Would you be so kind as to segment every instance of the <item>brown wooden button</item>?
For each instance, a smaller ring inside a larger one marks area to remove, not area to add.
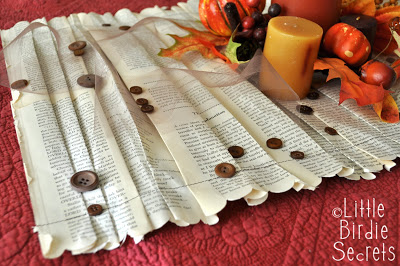
[[[290,153],[290,156],[294,159],[303,159],[304,157],[304,153],[300,151],[294,151]]]
[[[304,105],[297,105],[296,108],[297,111],[303,114],[310,115],[313,113],[313,109],[311,107]]]
[[[94,88],[95,86],[95,82],[96,76],[93,74],[87,74],[89,75],[84,75],[80,77],[77,79],[77,83],[81,86],[87,88]]]
[[[94,204],[90,205],[87,209],[87,210],[89,214],[89,216],[96,216],[101,214],[103,210],[102,206],[99,204]]]
[[[133,86],[129,89],[131,93],[136,94],[141,94],[143,90],[142,89],[140,86]]]
[[[337,131],[333,128],[331,127],[325,127],[325,129],[324,129],[326,133],[328,133],[330,135],[338,135]]]
[[[27,80],[23,79],[15,81],[9,86],[13,89],[18,90],[25,88],[30,83]]]
[[[84,54],[84,50],[82,49],[77,49],[79,50],[74,50],[73,52],[75,56],[82,56]]]
[[[79,50],[85,48],[86,46],[86,42],[84,41],[77,41],[72,43],[67,47],[72,51]]]
[[[96,173],[87,170],[85,171],[81,171],[76,173],[71,177],[70,181],[72,188],[79,192],[83,192],[90,191],[96,189],[99,183],[99,179]]]
[[[306,97],[311,100],[315,100],[319,98],[319,93],[315,91],[308,93]]]
[[[104,27],[110,27],[112,25],[108,23],[105,23],[101,25]]]
[[[281,140],[277,138],[271,138],[267,140],[267,147],[271,148],[272,149],[277,149],[281,148],[283,144]]]
[[[140,105],[148,105],[148,100],[144,98],[138,98],[136,101],[137,104]]]
[[[228,148],[229,153],[231,154],[233,158],[239,158],[243,156],[244,154],[244,149],[242,147],[238,146],[232,146]]]
[[[236,169],[232,164],[228,163],[219,163],[215,168],[215,172],[217,175],[218,176],[224,178],[229,178],[235,175],[236,171]]]
[[[141,106],[141,111],[145,113],[150,113],[154,111],[154,107],[151,105],[145,105]]]
[[[119,29],[125,31],[130,29],[130,26],[123,25],[125,26],[120,26]]]

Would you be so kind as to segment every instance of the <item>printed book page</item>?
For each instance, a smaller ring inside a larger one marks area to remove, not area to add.
[[[338,107],[338,84],[329,83],[320,89],[320,101],[305,100],[290,102],[278,102],[268,99],[249,80],[223,87],[204,85],[222,82],[210,74],[206,83],[190,73],[223,71],[227,78],[238,75],[220,61],[204,59],[198,52],[187,53],[181,61],[158,56],[159,50],[175,44],[169,34],[184,36],[189,33],[170,21],[156,19],[126,32],[120,26],[133,26],[145,18],[154,17],[185,21],[185,26],[205,30],[199,21],[196,0],[191,0],[168,9],[157,7],[145,9],[139,14],[123,9],[114,14],[81,13],[47,20],[43,18],[32,22],[19,22],[12,29],[0,31],[3,47],[7,47],[27,26],[32,29],[3,51],[10,83],[22,79],[29,80],[28,86],[22,90],[11,90],[13,99],[11,104],[25,169],[36,225],[34,229],[38,233],[43,255],[48,258],[59,257],[66,249],[75,254],[90,253],[117,248],[129,236],[139,243],[148,232],[158,229],[169,222],[184,226],[201,222],[212,225],[218,222],[218,212],[223,209],[228,201],[243,199],[250,205],[261,204],[267,200],[269,192],[280,193],[292,189],[316,189],[323,177],[339,176],[354,180],[375,178],[374,173],[394,166],[393,160],[400,154],[399,125],[383,124],[370,109],[347,102]],[[81,171],[91,171],[97,174],[99,183],[94,190],[83,192],[73,190],[70,177]],[[228,178],[219,177],[215,169],[221,163],[228,164],[234,168],[234,174]],[[85,41],[82,55],[76,56],[67,46],[76,41]],[[300,103],[313,107],[314,115],[302,115],[295,110]],[[94,75],[95,84],[89,88],[83,87],[78,79],[87,75]],[[144,98],[155,108],[151,113],[142,112],[137,102]],[[281,150],[269,148],[266,143],[269,138],[280,138],[283,143]],[[229,151],[234,145],[243,148],[244,155],[236,159]],[[92,216],[87,209],[98,203],[102,208],[101,214]],[[289,155],[293,151],[303,151],[304,159],[294,159]],[[339,134],[334,136],[326,134],[324,130],[327,126],[335,128]],[[144,91],[140,94],[131,94],[129,88],[139,85]],[[40,28],[34,22],[43,23]]]

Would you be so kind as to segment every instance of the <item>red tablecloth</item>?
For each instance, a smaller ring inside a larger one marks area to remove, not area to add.
[[[9,89],[0,86],[0,236],[0,265],[11,265],[100,264],[160,264],[164,265],[181,264],[187,265],[194,264],[210,265],[219,264],[284,264],[289,265],[314,264],[318,265],[335,263],[335,259],[347,262],[367,261],[371,264],[377,260],[383,264],[398,262],[400,234],[399,220],[400,216],[399,208],[400,168],[396,167],[390,172],[384,171],[371,181],[351,181],[338,177],[325,179],[316,191],[289,192],[281,194],[270,194],[269,199],[263,205],[249,208],[244,201],[231,202],[220,214],[220,222],[213,226],[199,224],[182,228],[169,224],[160,229],[145,236],[145,240],[136,245],[130,237],[119,249],[111,251],[101,251],[95,254],[74,256],[67,252],[60,258],[53,260],[45,260],[41,254],[37,235],[32,232],[34,221],[19,148],[14,128],[12,115],[9,103],[11,99]],[[122,0],[118,1],[102,0],[95,1],[63,0],[2,0],[0,4],[0,29],[8,29],[20,20],[33,20],[44,16],[49,19],[58,16],[66,16],[71,13],[82,12],[113,13],[122,8],[128,8],[135,12],[154,5],[165,6],[176,5],[177,0]],[[375,201],[375,214],[370,211],[369,218],[364,208],[363,218],[358,207],[357,219],[354,213],[355,204],[366,206],[368,199],[371,205]],[[339,208],[344,211],[344,200],[347,204],[347,217],[352,210],[352,217],[344,218],[342,231],[340,225],[342,217],[334,218],[341,214]],[[370,227],[372,222],[374,230],[373,240],[367,239],[365,227]],[[347,228],[352,228],[354,222],[357,229],[362,224],[361,235],[352,230],[349,236]],[[384,209],[378,212],[378,203],[381,203]],[[379,231],[377,238],[375,234],[376,225]]]

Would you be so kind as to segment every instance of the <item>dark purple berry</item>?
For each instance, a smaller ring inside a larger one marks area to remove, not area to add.
[[[253,33],[253,38],[258,41],[265,41],[266,33],[265,28],[256,28]]]
[[[267,21],[263,21],[265,22],[260,23],[255,26],[255,28],[266,28],[268,26],[268,22]]]
[[[266,28],[268,26],[269,20],[272,18],[267,14],[263,14],[263,21],[255,26],[257,28]]]
[[[271,17],[275,17],[280,15],[281,11],[281,6],[279,4],[275,3],[271,5],[270,6],[268,9],[268,13]]]
[[[234,35],[233,41],[237,43],[242,43],[246,41],[247,40],[251,39],[253,35],[253,30],[247,30],[240,32],[236,32],[235,37]]]
[[[260,24],[260,23],[264,22],[265,18],[264,17],[260,11],[254,11],[251,15],[251,16],[254,20],[256,24]]]

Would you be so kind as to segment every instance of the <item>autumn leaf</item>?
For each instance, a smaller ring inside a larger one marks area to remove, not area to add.
[[[208,32],[199,31],[192,28],[182,26],[176,23],[175,24],[179,27],[189,32],[189,34],[183,37],[177,35],[169,34],[175,40],[175,44],[170,47],[166,49],[162,48],[158,55],[165,57],[170,57],[175,59],[180,60],[183,55],[187,52],[192,51],[198,51],[206,58],[211,59],[216,58],[220,58],[229,63],[229,59],[218,51],[215,46],[222,46],[227,44],[230,38],[218,36]]]
[[[381,102],[373,104],[373,107],[375,111],[381,119],[383,121],[389,123],[395,123],[399,122],[399,112],[398,107],[395,101],[391,95],[386,90],[384,99]]]
[[[358,105],[361,106],[367,105],[379,102],[383,100],[385,95],[385,91],[382,86],[383,85],[378,86],[367,84],[361,81],[358,75],[346,66],[344,61],[336,58],[320,58],[322,59],[317,59],[314,65],[314,70],[320,70],[329,69],[329,74],[327,80],[328,81],[335,78],[341,78],[341,84],[340,97],[339,104],[348,99],[355,99]]]
[[[380,52],[384,50],[383,54],[387,55],[391,53],[398,48],[396,41],[392,37],[392,33],[389,26],[391,20],[396,17],[400,17],[400,7],[387,7],[378,10],[376,14],[377,26],[376,35],[374,45],[374,51]]]
[[[400,59],[397,60],[391,64],[391,66],[395,72],[396,74],[396,80],[400,78]]]
[[[375,16],[376,9],[375,2],[374,0],[342,0],[342,15],[355,14],[361,14],[371,16]]]
[[[389,93],[389,91],[384,90],[382,85],[378,86],[367,84],[361,81],[358,75],[346,66],[344,61],[336,58],[322,58],[316,60],[314,64],[314,70],[323,70],[328,69],[329,71],[327,81],[336,78],[341,78],[341,86],[339,104],[348,99],[355,99],[358,105],[361,106],[372,104],[375,111],[383,122],[395,123],[399,121],[399,111],[395,101]]]

